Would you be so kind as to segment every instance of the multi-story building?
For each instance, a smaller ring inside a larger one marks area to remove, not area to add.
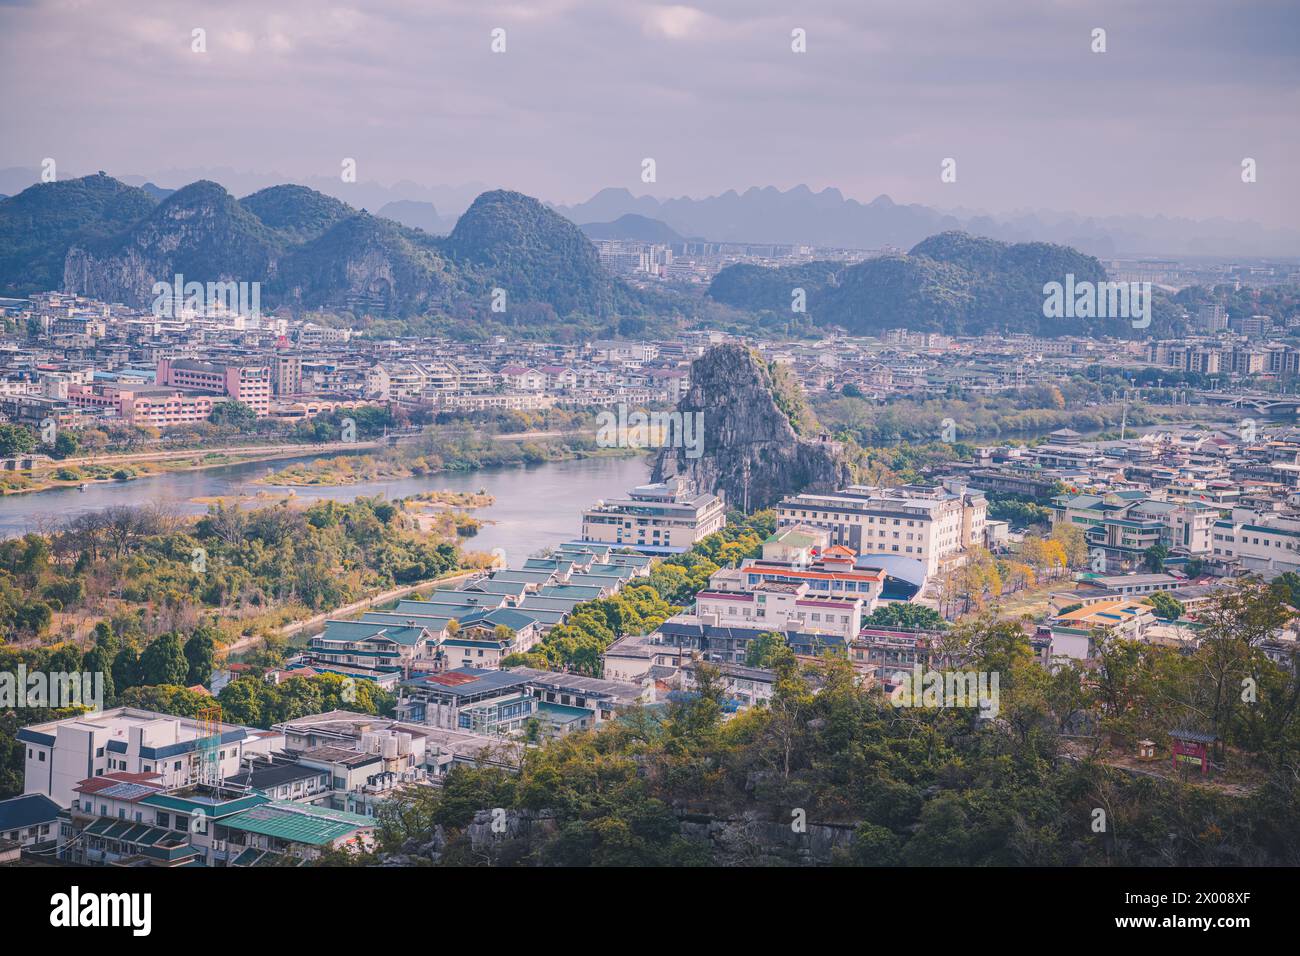
[[[812,596],[844,596],[862,599],[864,613],[871,613],[882,595],[886,578],[885,572],[877,567],[859,566],[857,553],[843,545],[828,545],[829,533],[819,529],[796,525],[777,530],[764,544],[761,557],[744,560],[738,569],[723,569],[714,575],[711,586],[727,587],[726,581],[735,579],[740,587],[753,587],[765,582],[805,584]]]
[[[168,788],[187,785],[201,779],[201,744],[210,738],[202,721],[127,707],[118,708],[21,727],[16,737],[25,750],[25,793],[43,793],[64,807],[71,805],[75,788],[85,779],[113,772],[155,774],[161,786]],[[224,777],[236,772],[245,753],[266,753],[284,744],[280,734],[232,724],[221,724],[215,750],[217,769]]]
[[[725,524],[725,505],[717,495],[691,493],[682,479],[674,478],[662,483],[642,486],[632,489],[626,498],[601,501],[583,514],[582,541],[618,545],[652,553],[681,553],[705,536],[721,529]]]
[[[1221,515],[1221,509],[1205,501],[1193,500],[1162,501],[1150,498],[1140,490],[1096,495],[1060,495],[1053,499],[1053,524],[1065,524],[1081,528],[1090,547],[1099,548],[1104,552],[1108,567],[1125,568],[1142,563],[1146,549],[1159,545],[1190,555],[1209,555],[1212,549],[1212,530]]]
[[[1227,560],[1235,560],[1244,569],[1274,576],[1290,571],[1300,571],[1300,514],[1267,514],[1244,508],[1233,508],[1231,517],[1216,522],[1213,529],[1213,556]]]
[[[5,861],[5,851],[7,846],[14,848],[14,852],[52,841],[57,834],[57,818],[61,809],[59,805],[43,794],[31,793],[0,801],[0,861]]]
[[[157,364],[156,384],[176,387],[204,393],[225,396],[252,407],[260,418],[269,414],[271,395],[271,370],[266,364],[224,364],[184,359],[160,358]]]
[[[1223,331],[1228,328],[1228,319],[1225,308],[1221,305],[1213,304],[1209,304],[1199,307],[1197,315],[1197,324],[1204,332],[1213,333]]]
[[[310,640],[308,650],[311,659],[327,667],[363,668],[380,672],[399,672],[403,674],[441,669],[440,645],[445,635],[449,618],[437,619],[411,616],[405,619],[381,613],[379,621],[327,620],[324,631]]]
[[[694,613],[704,624],[763,628],[781,632],[792,631],[810,634],[832,634],[849,641],[861,630],[863,615],[872,612],[882,591],[886,575],[880,568],[857,568],[855,552],[842,545],[827,546],[828,533],[814,528],[795,526],[778,531],[765,542],[762,558],[747,559],[736,569],[722,569],[712,574],[709,587],[697,593]]]
[[[71,808],[61,823],[61,861],[72,864],[171,867],[194,865],[242,867],[270,861],[285,866],[313,860],[329,849],[367,848],[373,844],[374,818],[301,802],[275,800],[252,788],[235,785],[197,784],[181,787],[164,787],[147,775],[116,774],[79,781]]]
[[[942,560],[984,543],[987,503],[982,493],[969,491],[960,480],[948,480],[940,487],[906,486],[892,489],[854,485],[833,494],[802,494],[784,498],[777,507],[779,529],[802,523],[829,531],[832,543],[844,545],[869,560],[874,554],[910,558],[921,563],[927,577],[936,572]]]
[[[613,718],[627,705],[653,701],[653,689],[634,684],[520,667],[509,670],[488,670],[464,667],[403,682],[397,717],[414,723],[495,736],[524,734],[531,724],[544,736],[559,736],[572,731],[591,728]]]
[[[126,424],[162,428],[182,424],[206,421],[221,399],[209,394],[189,392],[182,389],[149,385],[96,383],[68,386],[68,401],[77,407],[103,410]]]
[[[276,397],[296,396],[302,392],[302,353],[286,351],[277,351],[272,358],[270,364],[272,391]]]
[[[857,634],[861,627],[863,599],[859,597],[820,595],[810,594],[808,583],[782,583],[774,581],[761,581],[744,588],[732,589],[712,586],[696,594],[695,615],[705,624],[765,628],[772,631],[796,630],[807,633],[830,633],[846,640]]]

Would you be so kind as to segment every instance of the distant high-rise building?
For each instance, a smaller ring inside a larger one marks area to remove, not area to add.
[[[1204,305],[1198,311],[1198,325],[1203,331],[1212,333],[1226,330],[1229,326],[1225,308],[1220,305]]]
[[[277,352],[270,364],[273,394],[278,397],[299,395],[302,390],[302,360],[300,352]]]

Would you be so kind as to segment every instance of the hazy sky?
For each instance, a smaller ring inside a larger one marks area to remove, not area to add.
[[[48,155],[70,174],[103,169],[118,175],[223,167],[300,179],[338,174],[343,157],[356,158],[360,180],[505,186],[558,202],[580,201],[606,185],[659,196],[704,195],[756,185],[838,187],[848,196],[1007,212],[1024,208],[1231,218],[1294,225],[1300,205],[1300,2],[1201,0],[909,0],[830,2],[716,0],[689,5],[613,0],[311,2],[307,0],[159,0],[0,0],[0,166],[37,166]],[[940,183],[940,162],[957,159],[957,183]],[[1258,182],[1241,183],[1242,158],[1257,160]],[[1107,53],[1090,52],[1092,29],[1106,29]],[[657,183],[640,182],[644,157],[657,160]],[[192,29],[206,29],[207,53],[191,52]],[[791,52],[791,30],[806,30],[807,53]],[[506,53],[492,53],[490,32],[506,30]]]

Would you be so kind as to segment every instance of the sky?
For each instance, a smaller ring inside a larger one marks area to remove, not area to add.
[[[53,157],[63,177],[91,172],[147,176],[168,187],[179,170],[232,169],[287,182],[340,176],[344,159],[355,159],[358,181],[510,187],[556,203],[576,203],[609,186],[662,197],[709,195],[754,186],[836,188],[865,202],[885,193],[897,201],[1004,214],[1025,210],[1239,219],[1294,226],[1300,203],[1300,2],[1203,0],[908,0],[829,2],[738,0],[677,4],[622,0],[486,0],[338,3],[327,0],[162,0],[0,0],[0,166],[33,167]],[[955,159],[956,182],[941,182],[942,163]],[[1245,158],[1255,159],[1256,182],[1241,181]],[[493,29],[505,30],[505,52],[492,52]],[[794,30],[805,31],[806,53],[792,50]],[[1105,53],[1093,52],[1095,29],[1105,30]],[[641,179],[646,158],[655,160],[655,182]],[[204,30],[205,53],[193,50],[195,29]]]

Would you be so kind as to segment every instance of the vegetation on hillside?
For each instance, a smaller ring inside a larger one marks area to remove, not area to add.
[[[381,810],[380,851],[351,862],[374,863],[394,854],[410,863],[438,835],[442,864],[553,865],[691,865],[771,859],[781,852],[760,827],[789,828],[792,817],[853,828],[854,840],[834,853],[834,862],[867,865],[1294,865],[1300,862],[1300,786],[1294,770],[1300,760],[1300,677],[1263,656],[1257,642],[1285,616],[1260,585],[1231,593],[1211,614],[1195,654],[1131,641],[1103,641],[1094,671],[1073,664],[1051,672],[1035,661],[1020,623],[983,618],[948,632],[939,649],[948,667],[1000,675],[997,716],[982,720],[974,709],[894,706],[875,689],[858,682],[843,659],[801,664],[776,641],[771,648],[778,679],[772,703],[724,721],[722,682],[702,666],[698,693],[669,704],[659,715],[644,712],[526,751],[514,773],[495,766],[457,767],[441,788],[408,791]],[[1224,787],[1166,771],[1168,758],[1135,769],[1130,758],[1139,737],[1167,743],[1169,729],[1201,726],[1221,738],[1213,756],[1222,773],[1244,784]],[[492,807],[539,815],[549,823],[517,838],[474,844],[469,831],[475,813]],[[682,820],[750,821],[727,847],[692,838]],[[1242,703],[1238,689],[1247,678],[1260,688],[1256,704]],[[1106,814],[1106,828],[1094,827],[1098,807]]]

